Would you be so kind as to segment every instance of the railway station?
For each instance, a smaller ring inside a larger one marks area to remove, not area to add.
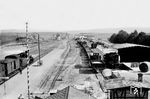
[[[150,99],[150,21],[150,13],[148,13],[150,8],[150,0],[1,0],[0,3],[0,99]]]
[[[144,52],[149,51],[149,47],[138,45],[127,44],[121,45],[105,46],[105,42],[96,40],[96,43],[92,41],[85,37],[80,38],[70,39],[65,39],[61,40],[61,38],[54,40],[55,44],[50,42],[41,44],[41,53],[39,56],[38,47],[31,45],[29,45],[29,50],[17,51],[11,51],[5,56],[3,61],[0,62],[1,66],[0,70],[7,69],[6,71],[1,72],[1,77],[10,77],[2,81],[0,88],[1,94],[0,94],[4,99],[8,99],[11,97],[19,99],[149,99],[149,94],[150,86],[147,80],[149,76],[149,69],[148,64],[144,63],[149,55],[143,58],[138,58],[137,51],[133,51],[138,48]],[[127,62],[131,62],[135,63],[140,62],[135,68],[123,64]],[[33,55],[33,59],[32,62],[28,62],[29,55]],[[39,65],[39,61],[43,61],[41,65]],[[13,85],[14,83],[18,83],[18,85]],[[44,49],[46,45],[48,48]],[[138,52],[143,57],[141,53]],[[93,48],[93,44],[95,44]],[[130,79],[129,74],[131,77]],[[132,55],[132,57],[129,56]]]

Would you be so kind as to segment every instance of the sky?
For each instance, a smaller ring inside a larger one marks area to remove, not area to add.
[[[94,29],[105,28],[109,28],[130,27],[150,27],[150,0],[0,0],[0,30],[7,29],[25,29],[25,23],[28,22],[29,24],[29,29],[32,30],[57,30],[55,31],[74,30]]]

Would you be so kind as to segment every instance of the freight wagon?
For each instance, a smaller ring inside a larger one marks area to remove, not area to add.
[[[4,58],[6,59],[0,60],[0,77],[9,77],[11,76],[18,71],[20,71],[26,67],[27,65],[32,63],[33,61],[33,57],[31,56],[29,56],[29,50],[25,50],[27,51],[19,51],[19,53],[17,53],[9,55],[8,55]]]

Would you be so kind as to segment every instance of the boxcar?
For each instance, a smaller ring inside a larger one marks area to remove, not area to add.
[[[0,77],[5,77],[6,75],[5,62],[5,60],[0,60]]]
[[[9,76],[14,72],[19,69],[20,69],[20,59],[18,55],[10,55],[5,57],[5,63],[4,61],[6,72],[6,76]]]

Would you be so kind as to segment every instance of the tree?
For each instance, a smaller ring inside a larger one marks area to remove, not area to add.
[[[119,34],[115,34],[115,33],[112,35],[111,36],[108,40],[113,43],[132,43],[144,45],[150,46],[150,35],[148,35],[144,32],[140,32],[139,35],[136,29],[132,34],[131,32],[130,36],[126,31],[122,30],[121,30],[117,33]]]
[[[150,35],[146,35],[145,34],[144,39],[142,43],[144,45],[150,46]]]
[[[126,31],[122,30],[120,30],[116,36],[115,38],[115,42],[118,43],[126,43],[126,41],[129,36],[129,35]]]
[[[138,33],[136,29],[133,33],[131,33],[127,39],[127,42],[130,43],[134,43],[135,39],[138,35]]]
[[[144,38],[146,38],[146,34],[144,32],[140,32],[136,38],[135,39],[134,43],[139,44],[143,44],[144,42]]]
[[[113,43],[115,43],[116,34],[114,34],[116,33],[112,34],[110,38],[108,40]]]

